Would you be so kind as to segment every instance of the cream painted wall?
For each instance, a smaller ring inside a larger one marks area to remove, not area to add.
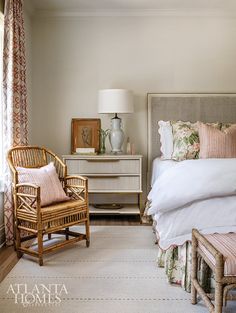
[[[99,116],[97,112],[97,91],[102,88],[124,88],[133,89],[135,96],[135,113],[124,118],[124,124],[125,132],[136,145],[136,151],[146,156],[147,150],[147,111],[146,96],[148,92],[236,92],[236,19],[231,18],[203,17],[46,17],[38,17],[33,20],[33,99],[31,129],[31,144],[47,146],[59,154],[65,154],[70,152],[70,123],[72,117],[101,117],[103,129],[109,127],[109,116]]]

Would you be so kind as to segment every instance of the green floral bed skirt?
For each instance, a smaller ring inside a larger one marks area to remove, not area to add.
[[[157,266],[164,268],[166,273],[168,282],[172,284],[177,284],[181,286],[186,292],[191,292],[191,274],[192,252],[192,248],[190,240],[181,246],[175,246],[171,247],[165,251],[158,248]],[[213,274],[211,270],[202,258],[198,258],[198,279],[202,287],[206,292],[210,292],[214,287],[214,283]],[[153,232],[157,238],[157,244],[158,242],[158,236],[156,230],[156,221],[153,221]],[[144,215],[148,218],[147,213],[150,203],[147,201]]]
[[[176,247],[170,247],[168,250],[164,251],[160,249],[158,251],[158,258],[157,263],[159,267],[164,267],[167,277],[169,283],[181,285],[182,288],[188,292],[192,291],[191,290],[191,263],[192,257],[191,250],[192,252],[191,246],[191,242],[186,242],[184,245]],[[205,262],[200,258],[198,266],[198,274],[201,285],[204,290],[210,290],[212,286],[212,275],[211,271]]]

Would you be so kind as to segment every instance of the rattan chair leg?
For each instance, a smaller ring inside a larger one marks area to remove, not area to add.
[[[15,242],[15,246],[18,258],[19,256],[19,259],[22,255],[19,250],[21,246],[21,242],[20,231],[18,227],[18,223],[16,221],[15,230],[15,236],[16,234]]]
[[[216,282],[215,291],[215,313],[222,313],[223,303],[223,287],[222,283]]]
[[[89,219],[88,219],[85,224],[86,230],[86,246],[89,247],[90,245],[90,232],[89,227],[90,229],[89,224]]]
[[[39,265],[42,266],[43,264],[43,236],[42,231],[38,231],[38,249]]]
[[[67,227],[66,229],[65,227],[66,236],[65,234],[66,240],[69,240],[69,236],[68,231],[69,233],[69,227]]]
[[[51,234],[52,233],[48,234],[48,240],[51,240]]]

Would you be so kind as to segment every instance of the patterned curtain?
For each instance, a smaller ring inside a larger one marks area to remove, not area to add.
[[[4,19],[4,33],[3,56],[3,129],[4,167],[4,182],[5,186],[4,195],[4,207],[5,225],[6,241],[7,245],[12,244],[14,235],[13,228],[13,205],[11,187],[11,175],[6,160],[7,151],[14,146],[28,144],[28,129],[27,106],[26,72],[25,43],[25,38],[23,14],[22,0],[5,0]]]

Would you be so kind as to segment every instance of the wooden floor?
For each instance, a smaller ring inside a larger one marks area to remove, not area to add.
[[[93,225],[125,225],[123,226],[141,225],[139,216],[116,216],[105,215],[101,216],[91,216],[90,219],[90,224]],[[0,249],[0,283],[4,278],[7,274],[8,274],[18,261],[18,259],[13,247],[9,247],[4,247]]]
[[[14,249],[11,245],[10,247],[2,247],[0,250],[0,283],[11,270],[16,264],[18,262],[18,258]]]

